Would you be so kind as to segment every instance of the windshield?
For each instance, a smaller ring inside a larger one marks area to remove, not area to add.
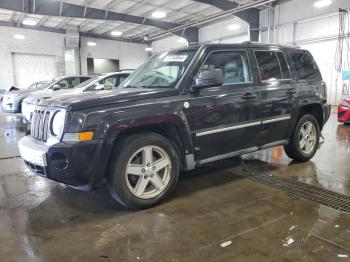
[[[54,79],[53,79],[49,81],[40,87],[42,88],[45,89],[43,88],[48,88],[59,79],[56,78]]]
[[[127,79],[123,82],[121,88],[137,87],[164,88],[174,88],[181,77],[187,68],[189,64],[193,58],[197,50],[183,50],[185,51],[166,52],[152,57],[134,73]]]
[[[97,77],[93,77],[86,81],[81,83],[74,87],[77,89],[88,86],[89,85],[92,83],[96,82],[97,81],[101,78],[103,77],[101,76],[95,76]]]

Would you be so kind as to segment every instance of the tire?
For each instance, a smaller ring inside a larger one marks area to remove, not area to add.
[[[112,197],[121,204],[129,208],[136,209],[142,209],[151,207],[158,204],[170,195],[175,190],[179,175],[179,161],[177,153],[171,142],[161,135],[154,133],[144,133],[129,136],[116,146],[111,159],[109,173],[107,179],[107,187]],[[158,169],[165,165],[162,169]]]
[[[289,144],[285,145],[284,149],[288,157],[289,157],[297,161],[304,162],[309,161],[315,154],[317,150],[319,145],[320,133],[320,129],[318,123],[316,119],[313,115],[309,114],[304,114],[306,115],[301,116],[296,125],[291,136]],[[313,127],[313,132],[309,134],[307,139],[303,139],[303,135],[306,130],[305,128],[310,127],[310,123]],[[306,140],[305,146],[302,146]],[[307,141],[312,141],[314,139],[313,143]],[[303,127],[303,131],[301,131]]]

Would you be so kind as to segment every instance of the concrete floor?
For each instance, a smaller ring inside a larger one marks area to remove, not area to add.
[[[284,155],[283,148],[279,147],[234,159],[222,161],[183,175],[177,187],[175,195],[165,203],[152,209],[135,212],[128,211],[113,202],[105,189],[93,192],[79,192],[32,174],[26,170],[18,154],[16,140],[24,134],[19,129],[19,117],[0,113],[0,261],[190,261],[348,261],[350,254],[350,215],[316,203],[242,177],[243,174],[255,173],[286,177],[321,187],[350,196],[350,126],[338,125],[334,113],[324,130],[325,142],[312,161],[307,163],[293,163]]]

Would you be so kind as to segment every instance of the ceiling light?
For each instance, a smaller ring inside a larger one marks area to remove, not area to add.
[[[24,19],[23,22],[24,26],[25,25],[33,26],[37,24],[37,22],[31,19]]]
[[[123,33],[119,31],[112,31],[111,34],[113,36],[121,36]]]
[[[228,26],[227,25],[227,29],[231,31],[236,31],[240,29],[240,25],[238,24],[232,24]]]
[[[151,47],[147,47],[146,46],[145,51],[150,52],[154,51],[153,50],[153,48]]]
[[[317,8],[321,8],[329,6],[332,4],[332,0],[319,0],[314,2],[314,6]]]
[[[14,39],[21,40],[25,39],[25,36],[20,34],[15,34],[14,37]]]
[[[93,47],[97,45],[95,42],[89,42],[91,41],[87,42],[87,45]]]
[[[165,12],[161,11],[156,11],[152,13],[152,17],[155,18],[160,19],[166,17],[167,15]]]
[[[179,44],[180,43],[187,43],[187,39],[186,39],[182,37],[177,40]]]

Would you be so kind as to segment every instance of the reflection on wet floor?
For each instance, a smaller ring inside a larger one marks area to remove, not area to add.
[[[287,158],[281,146],[275,148],[212,164],[182,175],[174,196],[163,204],[151,209],[134,212],[129,211],[113,202],[105,188],[92,192],[80,192],[37,176],[27,171],[19,158],[0,159],[0,257],[8,261],[328,261],[348,261],[350,253],[350,215],[247,179],[241,175],[254,173],[288,178],[344,194],[350,195],[349,171],[350,127],[338,124],[333,116],[324,129],[325,142],[313,160],[307,163],[296,163]],[[17,156],[16,140],[23,135],[19,128],[21,121],[0,113],[0,129],[9,132],[8,138],[1,132],[0,139],[1,149],[0,158]]]

